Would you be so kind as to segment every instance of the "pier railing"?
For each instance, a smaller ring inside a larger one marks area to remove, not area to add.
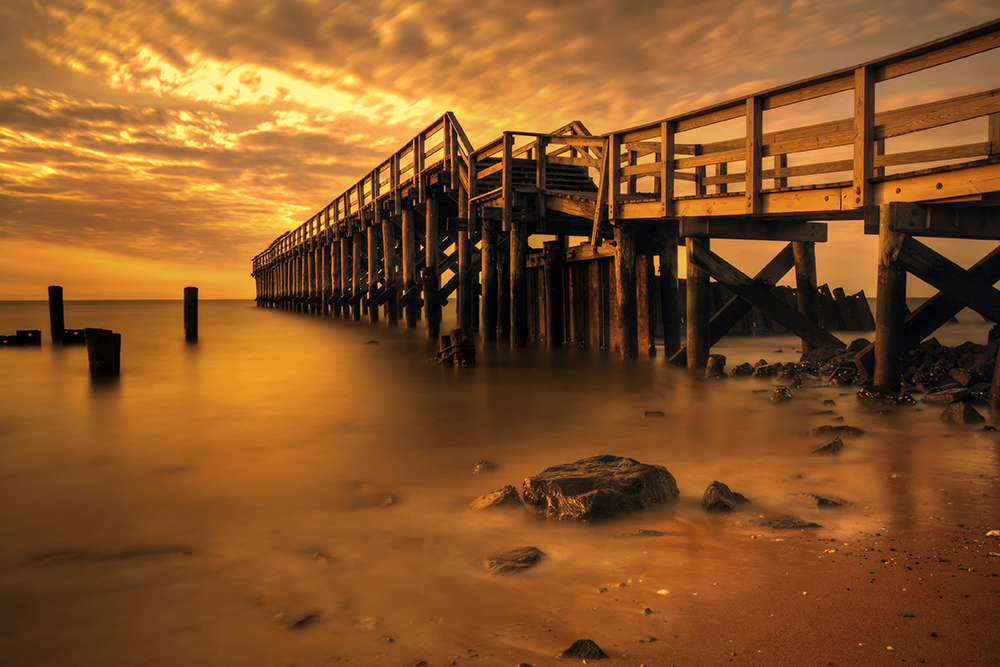
[[[875,112],[875,85],[1000,47],[1000,20],[852,68],[839,70],[705,108],[608,134],[610,156],[601,180],[603,214],[610,219],[798,214],[810,212],[831,217],[857,217],[857,210],[891,201],[913,201],[973,194],[966,179],[930,179],[934,192],[921,183],[918,191],[903,191],[885,183],[899,177],[887,175],[887,169],[949,163],[961,160],[994,161],[1000,152],[1000,96],[996,88],[943,100]],[[839,93],[853,92],[853,117],[764,133],[764,113],[785,107],[794,114],[794,106]],[[980,141],[920,150],[885,153],[885,140],[982,117],[990,119]],[[684,134],[714,130],[731,138],[703,143],[683,142]],[[849,146],[854,154],[848,159],[823,160],[824,150]],[[789,178],[806,177],[807,184],[789,188]]]
[[[306,245],[330,231],[337,233],[365,218],[376,219],[377,208],[384,207],[399,214],[402,200],[409,197],[411,191],[415,200],[425,200],[429,178],[432,174],[454,187],[468,184],[470,158],[473,152],[472,146],[453,113],[449,111],[442,115],[362,178],[299,226],[279,237],[253,260],[255,270],[298,247]]]

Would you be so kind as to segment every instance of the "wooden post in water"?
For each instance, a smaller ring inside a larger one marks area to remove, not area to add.
[[[399,294],[397,279],[397,257],[395,224],[391,217],[387,216],[382,219],[383,255],[383,268],[387,299],[385,305],[386,323],[390,326],[397,326],[399,306],[398,302]]]
[[[351,269],[352,280],[351,318],[356,321],[361,320],[362,308],[362,304],[361,277],[364,270],[364,259],[363,255],[366,243],[365,236],[359,229],[354,229],[352,236],[353,243],[352,254],[352,271]]]
[[[440,334],[440,306],[438,305],[439,297],[438,293],[439,287],[439,281],[435,271],[429,267],[424,267],[421,272],[423,296],[425,313],[425,325],[428,339],[437,339]]]
[[[403,290],[405,294],[416,286],[416,234],[415,213],[409,205],[402,210],[402,258]],[[415,300],[411,300],[403,307],[404,325],[405,329],[414,329],[417,325],[419,307]]]
[[[510,337],[511,333],[510,315],[511,307],[510,291],[511,275],[509,234],[502,243],[498,241],[497,248],[497,308],[496,312],[497,322],[497,338],[505,339]]]
[[[890,224],[896,213],[896,206],[891,203],[881,205],[879,213],[879,246],[876,311],[874,385],[886,391],[897,393],[900,389],[901,361],[904,353],[906,270],[895,260],[905,235],[892,230]]]
[[[469,238],[469,231],[458,231],[457,249],[458,255],[458,275],[459,279],[457,312],[459,329],[471,329],[473,325],[472,271],[471,260],[471,246]]]
[[[352,288],[352,250],[353,242],[350,236],[341,235],[340,246],[341,244],[341,282],[342,304],[341,309],[343,319],[350,319],[351,315],[351,311],[350,300],[353,295]]]
[[[795,266],[796,282],[796,294],[798,311],[814,323],[819,325],[819,299],[815,249],[815,242],[792,242]],[[813,346],[807,341],[802,338],[801,343],[803,352],[810,350]]]
[[[681,348],[680,331],[680,302],[678,288],[678,222],[665,222],[660,228],[661,244],[659,259],[660,269],[660,295],[661,315],[665,355],[669,359]]]
[[[634,228],[630,225],[620,222],[614,226],[615,248],[615,293],[618,307],[615,325],[616,333],[611,337],[619,343],[622,358],[638,356],[638,325],[636,279],[636,245]]]
[[[334,231],[334,238],[331,243],[331,282],[332,286],[331,307],[331,313],[334,318],[338,318],[342,317],[342,307],[339,301],[343,295],[342,245],[342,241],[338,231]]]
[[[367,293],[369,323],[377,323],[379,320],[379,307],[377,303],[379,256],[379,241],[377,228],[373,225],[368,227],[367,231],[368,279],[368,295]]]
[[[439,231],[439,201],[434,197],[428,197],[425,203],[425,223],[426,231],[425,254],[425,267],[422,273],[425,327],[428,339],[436,340],[440,334],[441,308],[438,297],[440,286],[439,264],[440,260],[439,253],[440,236]]]
[[[510,242],[510,316],[511,346],[515,348],[526,347],[528,338],[527,265],[528,232],[526,224],[521,222],[511,223]]]
[[[184,288],[183,292],[184,296],[183,304],[185,339],[189,342],[196,342],[198,339],[198,288],[190,286]]]
[[[994,411],[1000,410],[1000,354],[998,354],[988,400],[989,408]]]
[[[688,237],[686,241],[687,257],[687,302],[686,306],[687,316],[687,366],[696,374],[703,373],[708,361],[709,351],[709,327],[710,317],[709,276],[706,272],[696,267],[693,258],[697,250],[710,250],[710,240],[706,237]]]
[[[652,301],[654,273],[653,256],[649,248],[648,238],[644,246],[644,253],[636,255],[636,281],[638,351],[639,355],[656,356],[654,309]]]
[[[92,379],[114,378],[120,375],[120,359],[121,335],[105,329],[87,328],[85,334],[87,344],[89,367]]]
[[[332,273],[332,250],[330,238],[330,231],[326,230],[323,237],[323,241],[321,245],[321,300],[320,315],[325,316],[330,315],[330,304],[333,292]]]
[[[497,289],[498,284],[497,271],[498,263],[496,222],[484,218],[482,230],[481,273],[482,303],[481,326],[483,341],[497,341],[498,294]]]
[[[551,348],[561,346],[563,342],[563,299],[562,262],[563,244],[561,240],[543,242],[543,278],[545,294],[545,325],[547,346]]]
[[[63,294],[63,288],[60,286],[49,286],[48,291],[50,323],[51,338],[53,342],[62,342],[65,329]]]

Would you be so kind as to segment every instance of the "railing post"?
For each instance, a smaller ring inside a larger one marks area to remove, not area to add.
[[[761,188],[762,184],[762,118],[763,110],[762,97],[749,97],[746,102],[746,114],[745,197],[746,203],[745,210],[746,214],[759,214],[762,210]]]
[[[844,208],[853,209],[862,208],[872,203],[873,188],[871,181],[874,171],[875,137],[874,125],[875,107],[875,72],[869,67],[860,67],[855,72],[854,99],[853,193],[844,204]]]
[[[673,215],[674,177],[674,155],[675,151],[674,142],[675,127],[673,122],[663,121],[661,125],[661,147],[660,158],[661,166],[659,184],[662,209],[662,213],[665,217]],[[676,246],[674,250],[676,256]]]

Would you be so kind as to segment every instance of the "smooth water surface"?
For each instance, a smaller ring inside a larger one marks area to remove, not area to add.
[[[606,628],[606,641],[655,622],[642,616],[643,600],[692,591],[731,575],[743,565],[731,544],[761,530],[754,523],[705,513],[698,504],[705,486],[717,479],[749,497],[760,514],[790,513],[820,522],[833,534],[920,522],[968,493],[967,478],[997,467],[995,446],[967,432],[956,438],[932,410],[904,410],[885,415],[862,411],[852,390],[810,383],[786,404],[769,403],[770,380],[695,381],[662,358],[630,360],[574,349],[512,351],[481,344],[476,368],[442,367],[431,360],[437,347],[418,332],[255,308],[252,303],[201,301],[200,342],[184,343],[181,302],[66,302],[67,327],[106,327],[122,334],[121,379],[91,383],[85,346],[51,346],[46,303],[0,303],[0,334],[31,327],[43,330],[42,348],[0,348],[0,654],[8,665],[353,664],[445,664],[455,656],[504,656],[498,664],[544,664],[578,637],[577,625]],[[682,489],[680,502],[598,526],[552,523],[518,510],[468,511],[471,499],[557,464],[607,452],[667,466]],[[715,349],[733,363],[798,360],[797,339],[780,336],[763,339],[726,339]],[[519,577],[489,578],[478,564],[497,552],[530,544],[548,556],[537,569]],[[824,423],[855,425],[867,431],[834,460],[809,454],[818,443],[801,433]],[[941,330],[941,342],[985,341],[986,324],[971,323]],[[639,606],[595,595],[599,588],[631,580]],[[852,504],[831,514],[801,499],[803,492],[848,498]],[[639,528],[664,532],[657,540],[616,539]],[[495,474],[472,474],[481,459],[496,463]],[[664,411],[665,418],[644,418],[645,411]]]

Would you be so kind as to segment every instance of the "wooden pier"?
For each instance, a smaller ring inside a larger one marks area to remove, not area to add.
[[[968,271],[921,243],[920,237],[1000,240],[1000,89],[985,89],[958,97],[876,111],[876,85],[1000,47],[999,19],[887,57],[635,127],[595,137],[577,120],[546,134],[509,131],[475,149],[452,112],[443,115],[298,228],[279,237],[252,261],[259,306],[414,327],[421,321],[429,337],[440,335],[442,305],[454,297],[459,327],[478,330],[483,341],[509,340],[511,346],[570,344],[613,350],[624,356],[655,354],[658,331],[666,354],[691,368],[704,369],[711,347],[754,307],[802,338],[804,348],[845,346],[822,313],[824,293],[817,283],[815,244],[827,242],[828,224],[863,219],[865,233],[879,235],[878,284],[874,352],[874,382],[883,389],[899,390],[901,355],[967,306],[1000,323],[1000,250],[996,247]],[[764,132],[765,115],[781,109],[781,119],[795,118],[796,106],[836,94],[852,96],[853,116]],[[981,136],[972,143],[889,153],[893,139],[979,118]],[[712,250],[712,239],[774,241],[778,253],[755,277],[746,275]],[[904,300],[908,273],[941,291],[921,308],[907,315]],[[794,305],[773,286],[794,268],[796,285]],[[734,295],[713,313],[710,285],[713,279]],[[683,296],[678,289],[678,247],[687,257]],[[831,161],[828,151],[839,147],[851,156]],[[713,141],[694,141],[711,133]]]

